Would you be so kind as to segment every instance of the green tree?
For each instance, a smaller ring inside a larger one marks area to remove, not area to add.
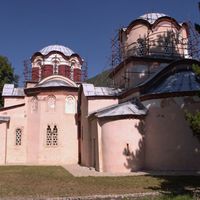
[[[185,115],[186,113],[186,118],[189,123],[194,135],[195,135],[199,138],[197,139],[200,139],[200,112],[198,109],[195,113],[191,113],[187,111],[186,111]],[[194,66],[192,67],[194,72],[196,75],[197,82],[198,81],[200,81],[200,66],[196,65],[192,65]],[[200,98],[200,92],[197,92],[197,94]]]
[[[0,55],[0,89],[1,93],[0,100],[0,107],[2,107],[3,106],[2,91],[4,84],[9,83],[7,84],[11,83],[15,84],[16,87],[18,83],[18,78],[19,78],[18,76],[14,74],[14,69],[9,61],[7,57]]]

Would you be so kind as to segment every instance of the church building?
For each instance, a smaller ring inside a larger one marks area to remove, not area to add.
[[[82,82],[82,73],[83,59],[70,49],[61,45],[50,45],[35,53],[31,56],[32,72],[31,80],[26,82],[25,88],[15,88],[13,84],[5,84],[3,89],[4,107],[0,109],[0,165],[14,164],[33,165],[56,165],[79,164],[83,166],[91,167],[100,172],[128,172],[146,170],[186,170],[200,170],[200,139],[194,135],[186,118],[186,112],[193,113],[200,108],[200,99],[197,94],[200,89],[200,82],[193,70],[193,66],[200,66],[200,62],[194,57],[190,41],[190,28],[188,23],[180,23],[170,16],[160,13],[148,13],[132,21],[128,26],[121,29],[118,34],[119,55],[119,61],[109,72],[109,78],[113,84],[107,87],[96,86],[92,83]]]
[[[51,45],[53,46],[48,46],[33,54],[31,59],[32,67],[32,80],[27,82],[25,88],[14,88],[14,85],[6,83],[3,89],[4,106],[0,111],[0,118],[1,122],[0,127],[1,132],[0,149],[0,164],[24,164],[41,165],[39,164],[52,165],[73,164],[78,162],[78,156],[77,124],[76,120],[78,92],[81,76],[82,58],[70,49],[60,45]]]

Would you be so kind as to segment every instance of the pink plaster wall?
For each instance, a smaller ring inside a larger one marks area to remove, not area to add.
[[[153,53],[158,53],[165,52],[165,50],[164,45],[162,48],[158,41],[159,37],[162,36],[166,35],[167,30],[168,31],[181,35],[179,36],[182,40],[183,37],[185,39],[184,44],[174,44],[176,45],[174,51],[176,48],[176,52],[181,55],[183,55],[186,53],[185,49],[187,49],[187,39],[186,28],[184,27],[181,28],[181,30],[178,30],[176,26],[171,22],[167,20],[166,20],[158,23],[157,25],[150,29],[145,25],[143,24],[138,24],[132,27],[132,28],[129,33],[124,33],[126,36],[127,37],[123,36],[124,40],[122,42],[124,47],[125,54],[129,55],[129,51],[136,46],[135,45],[135,44],[139,38],[143,38],[142,39],[148,36],[151,41],[155,40],[154,44],[156,45],[152,45],[149,47],[150,53],[155,54]],[[160,45],[160,47],[157,46]]]
[[[88,103],[88,113],[91,113],[102,108],[108,107],[109,106],[114,105],[118,103],[118,99],[116,98],[109,99],[105,98],[89,98]]]
[[[126,88],[131,88],[144,81],[147,79],[157,71],[161,69],[165,66],[167,65],[167,63],[153,62],[154,61],[150,62],[140,61],[141,62],[136,61],[132,61],[128,63],[115,74],[113,78],[115,80],[115,84],[119,87]],[[126,79],[124,78],[125,76],[126,78]]]
[[[29,163],[35,164],[46,164],[50,165],[61,164],[76,164],[78,161],[78,147],[77,126],[75,118],[75,113],[73,114],[65,113],[65,100],[66,96],[71,95],[75,95],[75,93],[63,92],[55,92],[57,93],[49,92],[45,92],[37,96],[39,104],[37,112],[31,112],[31,106],[29,103],[28,114],[29,117],[28,122],[28,128],[29,132],[28,135],[28,139],[29,145],[27,145],[27,149],[29,157]],[[50,146],[52,147],[46,145],[46,130],[48,125],[52,126],[56,125],[58,129],[58,146]],[[56,99],[56,106],[54,110],[49,110],[47,104],[47,99],[48,95],[55,95]],[[77,99],[77,96],[74,97]]]
[[[4,165],[6,163],[7,149],[7,123],[5,122],[1,123],[0,124],[0,134],[1,132],[0,138],[1,136],[0,143],[0,165]]]
[[[6,158],[5,163],[8,164],[22,164],[26,163],[26,158],[27,154],[26,149],[26,142],[27,140],[26,135],[27,137],[26,130],[26,117],[25,106],[20,106],[22,107],[16,107],[16,108],[1,112],[0,115],[6,116],[10,116],[10,121],[7,127],[7,129],[8,130],[4,129],[4,135],[7,134],[7,138],[5,139],[7,140],[6,145]],[[22,129],[22,145],[20,146],[16,146],[16,129],[18,128]]]
[[[39,146],[39,142],[40,124],[41,115],[40,108],[41,106],[39,100],[38,103],[38,108],[36,111],[32,111],[32,107],[31,102],[32,97],[28,97],[26,98],[27,120],[27,148],[26,146],[27,152],[27,163],[30,164],[38,164]]]
[[[101,120],[100,122],[102,138],[102,162],[103,168],[102,166],[102,171],[109,172],[127,172],[140,170],[143,168],[144,160],[144,139],[138,128],[140,120],[136,119],[119,119],[117,120]],[[127,144],[129,145],[129,151],[128,153]]]
[[[80,144],[81,158],[81,164],[85,166],[89,166],[91,165],[90,156],[90,138],[89,134],[88,117],[88,100],[86,96],[85,97],[83,92],[82,91],[81,98],[81,132],[80,140],[81,146]]]
[[[56,165],[65,164],[76,164],[78,161],[78,148],[77,127],[75,113],[71,114],[66,112],[65,102],[68,95],[75,97],[75,101],[77,101],[77,92],[59,91],[54,92],[45,92],[38,94],[37,98],[38,106],[36,110],[33,110],[32,97],[25,97],[25,106],[18,107],[1,111],[0,114],[2,116],[10,116],[10,121],[6,128],[5,123],[0,124],[0,129],[2,132],[0,143],[1,144],[0,151],[0,164],[31,164],[35,165],[40,164]],[[56,125],[58,129],[58,145],[50,147],[46,145],[46,130],[48,124]],[[48,95],[54,95],[56,98],[56,106],[54,110],[48,111],[47,100]],[[22,131],[22,145],[16,145],[16,129],[21,127]],[[14,99],[12,99],[14,104]],[[74,106],[76,107],[76,102]]]
[[[25,101],[23,97],[5,97],[4,100],[4,107],[7,107],[16,105],[24,103]]]
[[[188,123],[185,119],[184,110],[186,109],[191,111],[197,110],[200,106],[200,100],[196,101],[191,97],[187,97],[183,98],[173,98],[163,99],[157,100],[156,105],[154,100],[150,101],[142,102],[149,105],[150,105],[149,113],[146,118],[145,149],[145,163],[146,169],[155,170],[200,170],[200,142],[193,134],[190,128]]]
[[[83,93],[81,95],[81,164],[86,166],[90,166],[93,165],[91,157],[91,144],[92,146],[91,139],[91,129],[90,125],[88,121],[88,115],[93,112],[97,110],[108,106],[113,105],[118,103],[118,99],[114,98],[113,99],[89,97],[85,97]]]

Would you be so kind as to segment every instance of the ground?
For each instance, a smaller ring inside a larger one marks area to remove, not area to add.
[[[82,196],[95,195],[118,194],[128,194],[144,192],[156,192],[160,191],[175,194],[189,195],[180,199],[193,199],[188,196],[194,196],[193,191],[197,190],[200,186],[200,176],[149,176],[151,175],[143,176],[136,176],[114,177],[75,177],[68,173],[64,168],[57,166],[33,166],[0,166],[0,197],[57,197]]]

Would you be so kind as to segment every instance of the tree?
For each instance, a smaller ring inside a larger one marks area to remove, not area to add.
[[[1,94],[0,99],[0,107],[4,106],[3,105],[2,92],[4,84],[8,83],[8,84],[10,83],[15,84],[16,87],[18,83],[18,77],[19,79],[18,75],[15,75],[14,73],[14,69],[9,61],[7,57],[3,56],[0,55],[0,90]]]
[[[199,141],[200,139],[200,112],[198,109],[195,113],[191,113],[187,111],[185,113],[186,120],[188,121],[192,130],[194,135],[198,137]],[[193,70],[196,75],[197,82],[198,81],[200,81],[200,66],[196,65],[193,65]],[[197,94],[200,98],[200,92],[197,92]]]

